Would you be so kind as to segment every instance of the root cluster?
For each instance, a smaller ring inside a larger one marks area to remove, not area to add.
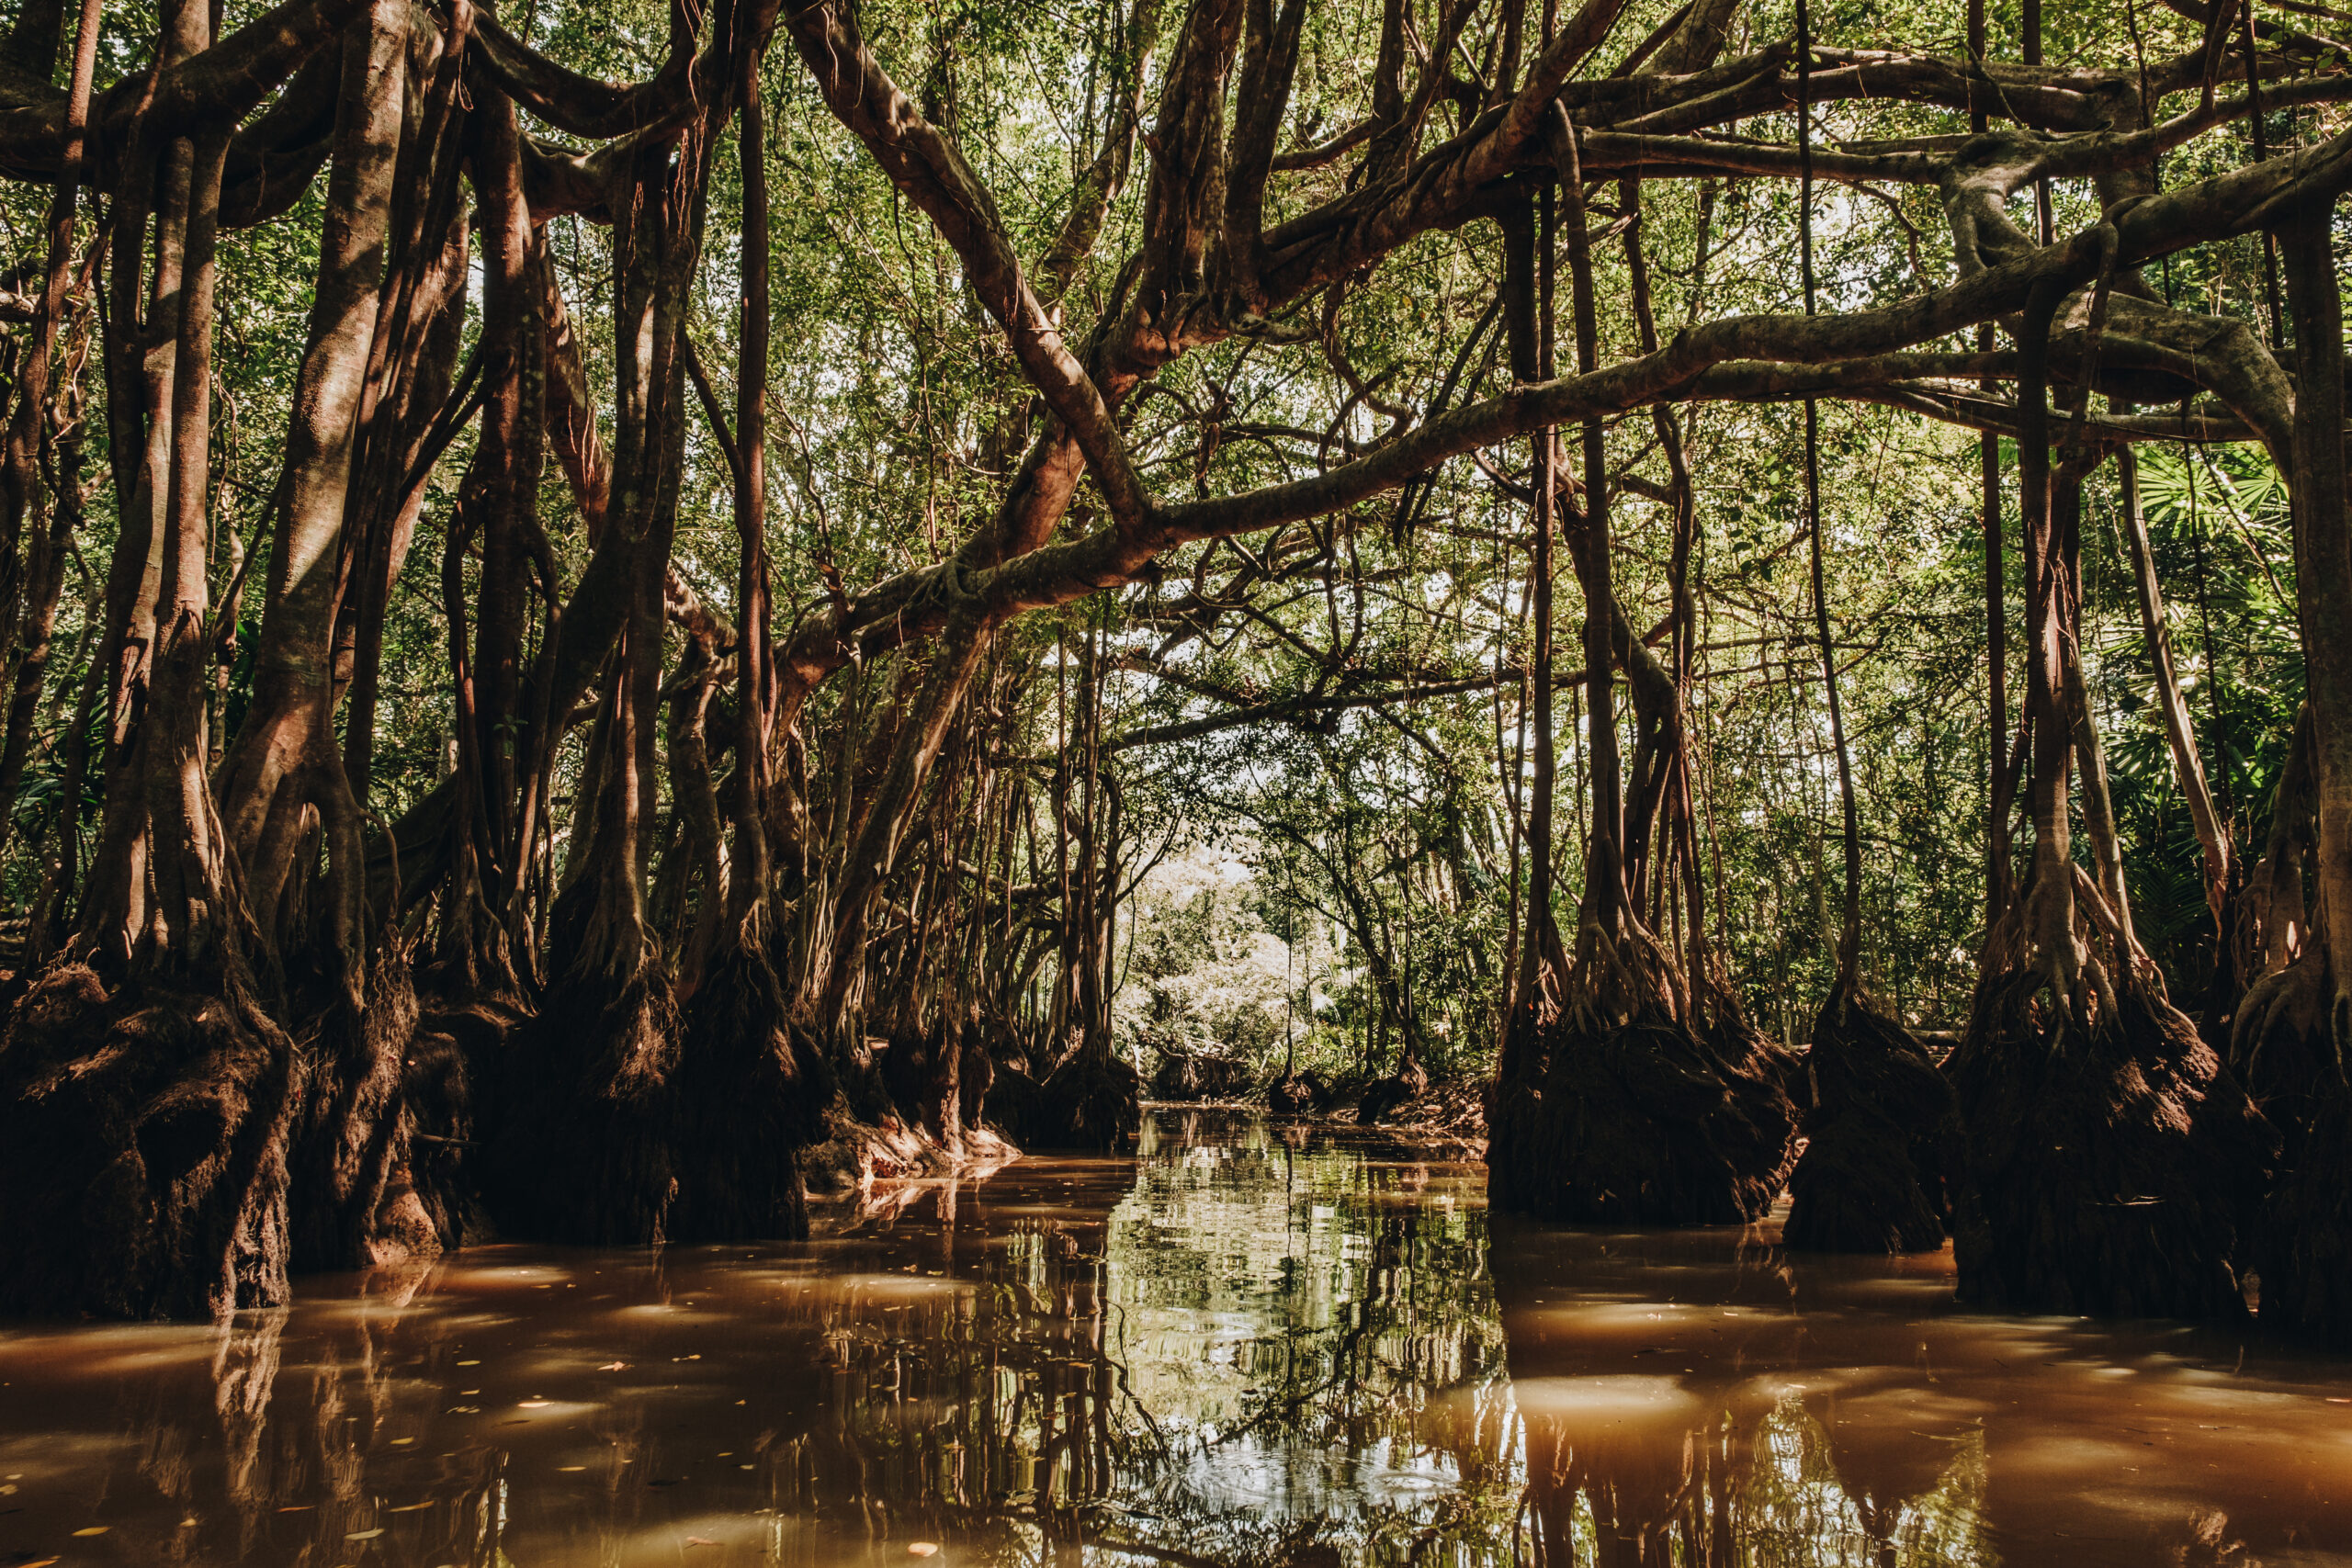
[[[1745,1224],[1769,1212],[1787,1174],[1797,1112],[1785,1084],[1781,1055],[1751,1031],[1733,1027],[1702,1033],[1680,1021],[1655,1015],[1619,1026],[1523,1021],[1516,1055],[1529,1067],[1521,1081],[1498,1084],[1489,1131],[1490,1196],[1498,1207],[1544,1218],[1583,1223],[1670,1225]]]
[[[805,1032],[787,1027],[781,984],[763,953],[741,947],[718,959],[688,1004],[684,1022],[684,1047],[676,1070],[679,1119],[672,1164],[680,1194],[670,1218],[670,1235],[682,1242],[801,1237],[808,1234],[808,1213],[799,1166],[800,1152],[821,1136],[821,1111],[833,1093],[820,1049]]]
[[[235,988],[210,997],[152,985],[110,991],[89,966],[72,963],[40,976],[11,1015],[0,1048],[0,1314],[83,1314],[121,1318],[222,1318],[235,1309],[284,1303],[291,1249],[287,1194],[300,1074],[293,1043]]]
[[[2277,1138],[2245,1092],[2186,1017],[2142,982],[2127,980],[2086,1025],[2080,1008],[2058,999],[2037,972],[1991,977],[1980,987],[1975,1016],[1951,1066],[1965,1129],[1964,1177],[1955,1203],[1954,1237],[1962,1297],[1982,1306],[2016,1311],[2135,1316],[2228,1317],[2245,1312],[2239,1274],[2241,1243],[2277,1154]]]
[[[639,1245],[667,1240],[677,1189],[674,1079],[679,1061],[677,1012],[667,977],[658,964],[647,964],[616,984],[581,976],[554,987],[540,1016],[518,1032],[508,1066],[498,1125],[489,1145],[482,1182],[491,1211],[502,1229],[515,1235],[577,1245]]]
[[[2299,1161],[2281,1181],[2264,1208],[2257,1247],[2263,1321],[2294,1334],[2352,1344],[2352,1091],[2340,1081],[2321,1100],[2302,1134]]]
[[[1081,1050],[1041,1082],[1012,1067],[1000,1068],[989,1100],[990,1119],[1011,1142],[1024,1148],[1116,1151],[1131,1146],[1140,1132],[1143,1081],[1136,1070],[1114,1055],[1098,1058]]]
[[[1306,1115],[1321,1108],[1329,1100],[1331,1089],[1317,1073],[1289,1073],[1279,1077],[1268,1090],[1267,1104],[1270,1111],[1279,1117],[1295,1118]]]
[[[1857,998],[1832,997],[1815,1021],[1806,1066],[1812,1091],[1804,1122],[1807,1144],[1791,1177],[1792,1205],[1783,1231],[1786,1246],[1809,1250],[1868,1253],[1924,1251],[1941,1247],[1949,1213],[1945,1177],[1959,1132],[1953,1091],[1929,1052],[1904,1027]]]

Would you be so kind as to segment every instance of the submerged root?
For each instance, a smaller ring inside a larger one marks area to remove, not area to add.
[[[111,1317],[225,1318],[237,1308],[281,1304],[288,1295],[288,1157],[300,1085],[293,1043],[233,986],[213,996],[136,984],[110,995],[96,973],[84,964],[60,964],[39,978],[11,1013],[0,1043],[0,1314],[85,1314]]]
[[[2352,1089],[2332,1078],[2330,1091],[2320,1098],[2308,1123],[2298,1164],[2269,1198],[2262,1215],[2258,1250],[2261,1321],[2293,1334],[2352,1345]]]
[[[1777,1052],[1749,1032],[1702,1034],[1683,1023],[1654,1013],[1626,1024],[1595,1028],[1564,1021],[1548,1024],[1522,1016],[1513,1029],[1529,1031],[1512,1054],[1528,1066],[1519,1082],[1498,1083],[1489,1120],[1490,1199],[1498,1209],[1569,1222],[1666,1225],[1746,1224],[1769,1212],[1787,1174],[1796,1116]]]
[[[803,1237],[808,1233],[808,1214],[800,1166],[802,1152],[822,1137],[822,1111],[834,1091],[814,1042],[787,1025],[782,984],[763,953],[739,944],[715,961],[685,1011],[677,1086],[681,1114],[675,1161],[679,1197],[671,1217],[670,1238],[684,1241],[724,1241]]]
[[[1868,1253],[1934,1250],[1942,1244],[1949,1210],[1945,1183],[1948,1155],[1958,1128],[1954,1093],[1931,1055],[1905,1028],[1854,998],[1832,997],[1815,1023],[1809,1057],[1810,1101],[1804,1123],[1808,1145],[1790,1178],[1792,1201],[1783,1232],[1786,1246],[1807,1250]]]
[[[484,1196],[502,1230],[517,1238],[599,1246],[635,1245],[665,1241],[678,1183],[674,1148],[677,1015],[669,980],[658,963],[648,961],[622,979],[575,975],[554,986],[545,1010],[515,1036],[484,1172]]]
[[[2186,1017],[2138,980],[2115,987],[2116,1006],[2078,1027],[2075,1008],[2052,995],[2035,974],[2013,972],[1981,983],[1974,1019],[1951,1066],[1965,1130],[1963,1174],[1954,1206],[1955,1252],[1962,1299],[2001,1310],[2134,1316],[2233,1317],[2245,1311],[2237,1271],[2239,1245],[2276,1156],[2278,1139],[2243,1089]]]

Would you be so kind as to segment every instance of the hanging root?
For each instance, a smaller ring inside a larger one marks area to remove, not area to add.
[[[1951,1066],[1965,1130],[1963,1172],[1954,1205],[1953,1229],[1962,1297],[2000,1310],[2136,1316],[2236,1317],[2245,1310],[2237,1271],[2240,1244],[2277,1155],[2277,1136],[2217,1055],[2136,968],[2110,988],[2117,1005],[2077,1025],[2081,998],[2056,998],[2035,971],[1988,974],[1980,984],[1972,1025]]]
[[[516,1238],[605,1246],[665,1241],[677,1186],[675,1149],[676,1007],[664,968],[650,957],[623,976],[573,974],[553,986],[545,1010],[516,1034],[484,1174],[485,1198],[502,1230]]]
[[[1793,1248],[1836,1252],[1894,1253],[1933,1250],[1942,1244],[1948,1211],[1943,1173],[1958,1124],[1953,1092],[1930,1055],[1904,1026],[1850,996],[1832,995],[1815,1023],[1807,1064],[1813,1092],[1804,1123],[1808,1143],[1791,1177],[1792,1201],[1784,1229],[1784,1243]]]
[[[1498,1209],[1570,1222],[1645,1224],[1744,1224],[1768,1213],[1787,1174],[1796,1116],[1777,1054],[1739,1031],[1702,1032],[1656,1009],[1629,1023],[1596,1027],[1570,1016],[1547,1023],[1522,1009],[1512,1056],[1525,1065],[1519,1082],[1499,1082],[1489,1119],[1490,1199]]]
[[[687,1008],[677,1078],[683,1117],[675,1156],[679,1196],[670,1222],[673,1240],[721,1241],[803,1237],[808,1233],[808,1216],[800,1163],[803,1151],[822,1138],[823,1111],[835,1091],[814,1040],[788,1026],[782,984],[764,953],[753,944],[735,943],[713,963]]]
[[[293,1043],[231,983],[213,996],[136,984],[111,995],[88,966],[67,963],[42,975],[14,1010],[0,1043],[0,1313],[224,1319],[237,1308],[281,1304],[288,1296],[288,1160],[299,1087]]]

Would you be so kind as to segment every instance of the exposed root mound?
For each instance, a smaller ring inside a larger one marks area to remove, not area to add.
[[[1007,1140],[1023,1148],[1114,1151],[1131,1145],[1141,1132],[1142,1078],[1133,1067],[1114,1056],[1096,1065],[1082,1052],[1038,1084],[1015,1067],[1000,1069],[990,1101],[991,1120]]]
[[[413,1180],[393,1192],[395,1170],[405,1167],[411,1136],[405,1105],[406,1059],[418,1021],[418,1006],[406,953],[390,948],[370,965],[360,1007],[338,993],[305,1041],[306,1080],[296,1119],[290,1161],[291,1267],[299,1270],[345,1269],[437,1253],[446,1244],[426,1204],[417,1197]]]
[[[824,1139],[800,1152],[801,1171],[811,1205],[812,1223],[817,1223],[816,1205],[822,1200],[855,1197],[861,1213],[879,1213],[907,1205],[918,1189],[891,1197],[877,1196],[879,1187],[910,1179],[985,1175],[1022,1158],[1022,1151],[987,1127],[966,1127],[958,1149],[950,1150],[923,1130],[893,1117],[888,1125],[868,1124],[848,1114],[845,1103],[837,1100],[826,1119]]]
[[[2085,1031],[2049,994],[2039,975],[2028,971],[1982,983],[1975,1017],[1951,1067],[1965,1132],[1964,1173],[1953,1211],[1961,1297],[1999,1310],[2132,1316],[2233,1317],[2245,1311],[2237,1271],[2238,1246],[2276,1157],[2277,1138],[2239,1084],[2186,1016],[2137,983],[2120,987],[2113,1011]]]
[[[405,1157],[387,1180],[385,1209],[405,1208],[412,1201],[430,1223],[443,1250],[454,1250],[485,1225],[476,1194],[481,1175],[477,1161],[469,1156],[481,1128],[497,1124],[495,1092],[507,1077],[514,1038],[532,1020],[517,998],[477,993],[424,1008],[405,1055],[402,1091],[407,1127]]]
[[[558,982],[539,1017],[518,1032],[508,1066],[498,1128],[486,1151],[484,1197],[502,1231],[516,1238],[599,1246],[634,1245],[665,1241],[678,1183],[674,1149],[678,1018],[668,978],[658,963],[648,962],[617,986],[602,977],[574,977]]]
[[[944,1010],[920,1030],[895,1032],[882,1059],[883,1079],[901,1119],[919,1123],[922,1136],[940,1146],[951,1162],[957,1158],[966,1128],[978,1123],[969,1111],[978,1101],[965,1091],[966,1078],[982,1071],[981,1027],[977,1011],[961,1014]]]
[[[293,1043],[240,993],[209,996],[138,985],[110,996],[90,967],[62,964],[40,977],[9,1017],[0,1045],[0,1314],[85,1314],[112,1317],[224,1318],[236,1308],[281,1304],[288,1295],[288,1158],[300,1086]]]
[[[982,1126],[998,1074],[996,1043],[1005,1040],[1005,1032],[992,1021],[976,1018],[967,1024],[959,1066],[958,1086],[960,1123],[967,1132]]]
[[[1426,1071],[1416,1065],[1408,1071],[1375,1080],[1365,1089],[1359,1100],[1357,1119],[1361,1124],[1368,1125],[1390,1120],[1429,1090],[1430,1079]]]
[[[1868,1253],[1934,1250],[1942,1244],[1949,1211],[1945,1182],[1948,1155],[1958,1130],[1954,1092],[1929,1053],[1901,1025],[1855,998],[1831,998],[1815,1023],[1808,1064],[1813,1091],[1804,1122],[1807,1145],[1790,1179],[1792,1201],[1782,1234],[1787,1247],[1808,1250]]]
[[[2337,1080],[2327,1037],[2326,965],[2322,962],[2297,962],[2258,981],[2238,1002],[2232,1019],[2227,1063],[2282,1139],[2282,1165],[2291,1169],[2301,1163],[2306,1133]]]
[[[1268,1092],[1267,1106],[1274,1115],[1282,1117],[1301,1117],[1311,1113],[1329,1102],[1332,1090],[1319,1075],[1311,1071],[1289,1074],[1277,1079]]]
[[[1154,1098],[1173,1101],[1236,1100],[1250,1094],[1252,1074],[1247,1064],[1230,1057],[1164,1049],[1150,1083]]]
[[[1486,1156],[1490,1085],[1481,1077],[1455,1077],[1430,1080],[1420,1093],[1391,1107],[1376,1121],[1364,1120],[1360,1106],[1357,1123],[1386,1147],[1424,1158],[1454,1161],[1478,1161]]]
[[[679,1196],[669,1223],[671,1239],[703,1242],[804,1237],[809,1217],[800,1168],[800,1154],[822,1136],[822,1111],[834,1093],[815,1043],[786,1025],[782,984],[764,955],[755,949],[740,946],[717,961],[687,1006],[677,1078],[680,1134],[674,1157]]]
[[[2265,1207],[2257,1252],[2262,1322],[2294,1334],[2352,1345],[2352,1092],[2339,1081],[2321,1101],[2307,1125],[2300,1162],[2279,1185]]]
[[[1490,1201],[1505,1211],[1578,1223],[1668,1225],[1747,1224],[1770,1211],[1788,1169],[1797,1112],[1785,1089],[1781,1055],[1751,1031],[1721,1031],[1703,1035],[1670,1020],[1653,1018],[1595,1031],[1567,1023],[1515,1025],[1532,1032],[1515,1054],[1529,1066],[1519,1083],[1499,1083],[1488,1117]]]

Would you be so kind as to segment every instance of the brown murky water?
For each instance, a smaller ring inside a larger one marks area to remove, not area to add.
[[[0,1327],[0,1562],[750,1568],[752,1564],[1603,1564],[2352,1563],[2352,1365],[2178,1327],[1974,1318],[1951,1308],[1948,1258],[1893,1264],[1786,1258],[1762,1230],[1614,1235],[1488,1223],[1479,1168],[1420,1163],[1236,1117],[1161,1112],[1135,1159],[1031,1159],[979,1181],[917,1188],[812,1244],[629,1254],[489,1247],[430,1269],[305,1281],[298,1305],[218,1332],[180,1327]]]

